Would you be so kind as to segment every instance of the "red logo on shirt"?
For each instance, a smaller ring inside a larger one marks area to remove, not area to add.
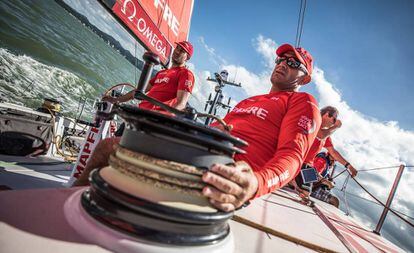
[[[192,85],[192,81],[190,80],[186,80],[185,82],[185,86],[191,87]]]
[[[232,112],[237,113],[241,113],[252,114],[259,118],[263,120],[266,120],[267,114],[268,116],[268,111],[260,107],[252,106],[253,107],[242,108],[234,107],[234,110],[233,108]]]
[[[316,124],[314,120],[309,118],[306,116],[302,115],[299,120],[298,122],[298,126],[304,129],[307,134],[313,133],[316,129]]]
[[[163,82],[168,83],[169,81],[169,77],[165,77],[163,78],[159,78],[154,81],[154,83],[162,83]]]

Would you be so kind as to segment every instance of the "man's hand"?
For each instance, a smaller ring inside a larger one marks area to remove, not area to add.
[[[221,130],[222,131],[227,132],[225,133],[230,133],[233,128],[233,125],[229,124],[231,125],[227,125],[227,127],[223,126],[222,124],[219,124],[215,126],[214,127]]]
[[[321,184],[325,185],[330,189],[332,189],[335,185],[334,183],[324,178],[320,181],[321,183]]]
[[[334,126],[336,129],[341,127],[342,125],[342,124],[341,120],[337,119],[334,125]]]
[[[349,165],[347,169],[348,169],[351,174],[351,177],[355,177],[357,175],[358,171],[351,165]]]
[[[118,98],[117,98],[110,96],[104,96],[103,98],[102,96],[102,101],[104,101],[109,102],[113,104],[118,103]]]
[[[202,192],[204,196],[209,198],[212,205],[219,209],[227,212],[232,211],[241,206],[255,195],[258,187],[258,182],[251,168],[247,163],[241,161],[236,163],[236,166],[228,166],[221,164],[216,164],[212,166],[210,170],[203,175],[202,180],[209,185],[204,187]]]
[[[289,182],[289,185],[293,186],[294,190],[296,191],[298,195],[302,200],[307,199],[308,199],[310,194],[309,195],[309,191],[307,191],[298,186],[298,185],[294,179]]]
[[[119,103],[123,103],[131,100],[135,98],[134,97],[136,90],[134,89],[123,95],[118,97],[114,97],[107,95],[103,97],[102,96],[102,101],[106,101],[112,103],[112,104]]]

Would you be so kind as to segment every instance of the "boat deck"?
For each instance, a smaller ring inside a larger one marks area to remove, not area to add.
[[[45,188],[61,188],[65,182],[67,182],[70,176],[72,167],[71,163],[64,162],[62,159],[54,158],[50,158],[45,156],[31,157],[21,157],[4,155],[0,155],[0,185],[6,186],[14,190]]]
[[[0,185],[6,185],[14,190],[0,191],[0,252],[108,252],[104,247],[92,244],[74,230],[65,217],[64,210],[64,204],[79,188],[64,188],[63,183],[67,181],[71,171],[70,164],[44,157],[29,158],[6,156],[1,155],[0,160]],[[404,252],[385,239],[371,232],[337,209],[323,202],[315,200],[315,207],[304,205],[296,194],[287,190],[279,190],[276,192],[256,199],[247,207],[236,212],[234,217],[230,224],[235,243],[235,252]]]

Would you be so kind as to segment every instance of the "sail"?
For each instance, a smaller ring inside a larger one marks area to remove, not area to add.
[[[172,1],[164,0],[143,1],[133,0],[103,0],[103,2],[113,13],[139,40],[147,49],[157,54],[164,65],[168,64],[175,43],[183,40],[187,40],[190,27],[190,22],[193,6],[193,0]]]

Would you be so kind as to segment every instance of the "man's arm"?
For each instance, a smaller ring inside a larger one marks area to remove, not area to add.
[[[332,146],[328,147],[325,147],[328,151],[331,156],[337,161],[347,168],[350,172],[352,177],[354,177],[357,175],[357,171],[342,155]]]
[[[102,100],[105,101],[115,104],[116,103],[121,103],[129,101],[133,99],[134,99],[134,95],[136,90],[135,89],[119,97],[115,97],[107,96],[103,97]]]
[[[323,129],[321,128],[318,133],[318,138],[323,139],[324,139],[330,136],[331,134],[342,126],[342,122],[339,120],[337,120],[333,126],[329,128]]]
[[[177,98],[175,104],[171,105],[176,109],[181,110],[185,109],[187,103],[191,93],[184,90],[178,90],[177,93]]]
[[[115,146],[119,143],[121,137],[115,137],[113,138],[109,138],[101,140],[97,145],[91,156],[88,161],[82,173],[78,179],[73,183],[72,187],[77,186],[83,186],[89,184],[88,179],[91,171],[96,168],[101,168],[107,166],[109,157],[115,150]]]
[[[179,72],[178,83],[176,97],[176,102],[171,106],[179,110],[184,110],[194,87],[195,83],[195,79],[193,74],[190,70],[186,69],[183,69],[183,70]]]

